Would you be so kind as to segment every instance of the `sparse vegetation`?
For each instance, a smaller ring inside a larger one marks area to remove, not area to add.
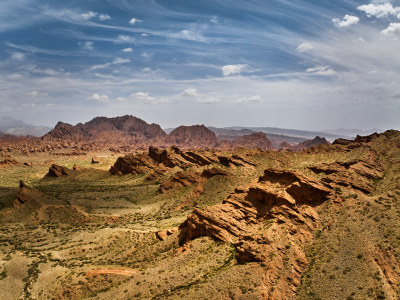
[[[194,208],[201,209],[221,203],[238,188],[245,189],[259,179],[266,168],[274,168],[279,161],[279,169],[296,170],[318,181],[327,178],[327,174],[311,172],[309,168],[323,162],[327,164],[367,159],[370,148],[364,146],[341,152],[340,147],[298,153],[260,152],[238,153],[257,164],[251,167],[222,167],[231,175],[212,177],[200,185],[196,183],[171,189],[164,193],[159,192],[159,185],[181,169],[172,169],[155,180],[146,180],[146,175],[111,176],[107,171],[117,157],[102,162],[103,171],[86,169],[74,178],[42,179],[48,168],[45,155],[34,154],[31,158],[34,163],[28,173],[21,165],[5,169],[0,194],[0,264],[0,287],[12,281],[20,284],[3,287],[8,291],[15,289],[27,299],[51,299],[56,292],[68,299],[103,298],[130,299],[135,297],[147,299],[176,298],[233,298],[241,294],[257,296],[264,287],[263,277],[273,264],[279,264],[283,270],[291,270],[300,250],[305,252],[306,258],[297,295],[298,299],[389,299],[398,293],[397,279],[386,277],[398,273],[400,254],[399,203],[400,187],[395,184],[400,168],[400,150],[379,140],[369,146],[378,152],[388,149],[380,159],[385,168],[385,175],[378,180],[366,179],[352,170],[351,176],[373,188],[369,193],[331,182],[333,198],[328,200],[312,212],[316,217],[314,221],[311,242],[306,244],[299,240],[285,240],[283,235],[254,237],[262,244],[282,237],[280,248],[260,254],[255,260],[240,264],[235,259],[238,254],[234,245],[203,236],[183,244],[179,232],[174,232],[161,239],[154,233],[177,227],[184,222]],[[13,208],[19,179],[23,179],[42,194],[36,204]],[[261,219],[259,232],[274,232],[283,222],[278,214]],[[58,164],[73,165],[74,158],[59,157]],[[182,171],[201,173],[207,167],[201,166]],[[288,280],[283,274],[276,274],[273,281]],[[272,293],[280,289],[274,285],[268,291]],[[297,219],[294,224],[300,224],[305,220]],[[342,290],[336,290],[334,286],[341,286]],[[292,227],[291,235],[297,233]]]

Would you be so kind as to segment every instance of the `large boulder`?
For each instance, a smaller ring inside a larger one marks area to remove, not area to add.
[[[72,175],[73,172],[74,171],[66,167],[53,164],[49,169],[48,173],[45,175],[48,177],[57,177],[68,176]]]

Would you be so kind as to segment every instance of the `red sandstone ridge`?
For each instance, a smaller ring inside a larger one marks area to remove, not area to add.
[[[167,136],[166,140],[167,144],[193,148],[203,148],[212,147],[216,146],[217,142],[217,138],[214,132],[209,129],[203,125],[195,125],[193,126],[181,126],[175,129]]]
[[[295,151],[299,151],[324,144],[330,144],[326,139],[322,137],[316,136],[314,139],[305,141],[293,147],[293,148]]]
[[[185,152],[176,147],[170,147],[163,150],[150,146],[148,154],[137,154],[135,155],[131,154],[118,158],[114,165],[110,169],[111,174],[117,174],[121,175],[126,174],[145,174],[143,173],[163,174],[170,168],[178,167],[184,169],[195,166],[202,166],[209,165],[218,161],[216,157],[211,157],[189,151]]]
[[[369,143],[371,142],[382,135],[383,134],[373,133],[373,134],[366,136],[359,136],[358,134],[354,140],[350,140],[339,138],[341,139],[336,139],[333,143],[333,145],[355,145],[363,143]],[[388,131],[384,133],[386,134],[386,133],[390,134],[391,132],[391,130]]]
[[[165,137],[166,133],[162,130],[160,126],[156,124],[149,124],[142,120],[132,116],[127,115],[120,117],[112,118],[98,117],[84,124],[79,123],[75,126],[61,122],[58,123],[54,129],[41,138],[45,141],[51,141],[56,140],[80,142],[81,141],[89,141],[100,142],[108,144],[117,143],[124,143],[128,144],[144,142],[151,140],[152,141]]]
[[[45,142],[70,143],[81,143],[97,145],[111,145],[115,146],[124,145],[129,145],[141,148],[148,147],[149,145],[166,146],[176,145],[181,147],[190,148],[202,148],[215,147],[217,143],[216,135],[204,125],[184,126],[180,126],[167,135],[158,124],[149,124],[142,120],[132,116],[127,115],[120,117],[112,118],[98,117],[84,124],[71,125],[63,122],[59,122],[52,131],[40,138]]]
[[[236,249],[236,258],[240,263],[251,262],[266,262],[266,271],[262,299],[291,299],[300,285],[301,276],[308,264],[304,248],[313,241],[312,233],[318,227],[319,221],[318,209],[327,200],[334,197],[331,186],[305,176],[297,171],[291,171],[268,169],[257,183],[244,190],[239,188],[221,204],[203,209],[196,209],[180,227],[180,236],[182,244],[198,237],[205,236],[232,243]]]
[[[234,140],[233,145],[234,148],[242,147],[244,148],[253,149],[272,150],[273,148],[271,141],[267,138],[266,134],[262,132],[258,132],[242,136]]]

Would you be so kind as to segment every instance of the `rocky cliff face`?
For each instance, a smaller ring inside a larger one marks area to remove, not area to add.
[[[185,146],[183,147],[201,148],[214,147],[217,143],[217,138],[214,132],[213,132],[203,125],[195,125],[193,126],[181,126],[175,129],[170,133],[166,139],[166,144]]]
[[[266,134],[262,132],[258,132],[242,136],[234,140],[233,145],[234,148],[242,147],[244,148],[253,149],[272,150],[273,148],[271,141],[267,138]]]
[[[79,123],[75,126],[61,122],[58,123],[54,129],[41,138],[45,141],[74,142],[99,143],[113,145],[135,145],[138,147],[148,147],[149,145],[168,146],[176,145],[181,147],[190,148],[211,148],[217,145],[217,138],[213,132],[203,125],[185,126],[180,126],[167,135],[158,124],[149,124],[138,118],[131,116],[123,116],[114,118],[98,117],[84,124]]]
[[[169,169],[176,167],[183,169],[196,166],[204,166],[217,162],[217,157],[208,155],[207,156],[189,151],[185,152],[176,147],[170,147],[164,150],[153,147],[150,147],[148,153],[132,155],[132,154],[121,157],[119,157],[115,164],[111,167],[110,172],[113,174],[138,174],[151,173],[160,175],[165,173]]]
[[[299,151],[313,147],[325,144],[329,145],[330,144],[326,139],[322,137],[316,136],[314,139],[305,141],[293,147],[293,150],[298,151]]]
[[[220,205],[202,209],[196,209],[180,227],[181,244],[202,236],[209,236],[216,239],[232,243],[236,249],[236,258],[240,263],[251,262],[264,262],[267,266],[264,296],[270,299],[288,299],[294,296],[297,288],[300,284],[301,274],[308,264],[305,253],[305,247],[312,242],[312,234],[319,224],[318,208],[327,200],[334,197],[333,190],[331,186],[307,177],[297,171],[289,171],[269,169],[259,179],[258,183],[244,189],[238,189]]]
[[[87,141],[111,143],[122,143],[131,144],[132,142],[137,143],[148,141],[156,141],[167,136],[158,124],[149,124],[142,120],[132,116],[127,115],[120,117],[112,118],[98,117],[84,124],[80,123],[74,126],[66,123],[59,122],[54,129],[44,136],[43,135],[43,140],[48,141],[56,140],[67,141]]]

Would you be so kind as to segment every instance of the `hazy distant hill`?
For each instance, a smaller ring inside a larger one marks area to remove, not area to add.
[[[211,127],[207,127],[216,134],[219,140],[229,140],[231,141],[237,139],[237,138],[245,135],[249,135],[258,132],[247,128],[240,129],[224,128],[218,128],[209,126]],[[257,131],[260,132],[267,133],[267,137],[272,143],[275,148],[279,148],[280,144],[284,142],[294,145],[301,143],[310,138],[291,136],[282,134],[278,134],[268,133],[264,131]]]
[[[336,135],[344,136],[355,137],[358,135],[365,136],[365,135],[369,135],[375,132],[379,133],[384,131],[380,129],[362,130],[358,129],[354,129],[338,128],[339,129],[335,129],[323,130],[323,132],[331,134]]]
[[[263,132],[269,134],[285,135],[288,136],[301,138],[306,139],[312,139],[318,136],[326,138],[328,140],[334,140],[338,138],[351,138],[351,136],[334,134],[326,132],[316,131],[310,131],[293,129],[289,129],[270,127],[246,127],[235,126],[231,127],[226,127],[223,129],[244,130],[250,130],[259,132]]]
[[[165,133],[158,124],[149,124],[138,118],[128,115],[114,118],[101,117],[97,117],[83,124],[72,125],[62,122],[58,122],[54,129],[43,136],[43,140],[68,140],[81,141],[85,140],[100,141],[110,143],[125,142],[139,142],[147,140],[161,138],[165,136]]]
[[[0,117],[0,130],[7,134],[20,136],[24,136],[28,135],[35,136],[39,137],[45,134],[49,131],[51,130],[51,128],[46,126],[39,126],[27,124],[19,120],[16,120],[10,117],[8,117],[2,116],[4,117]]]

